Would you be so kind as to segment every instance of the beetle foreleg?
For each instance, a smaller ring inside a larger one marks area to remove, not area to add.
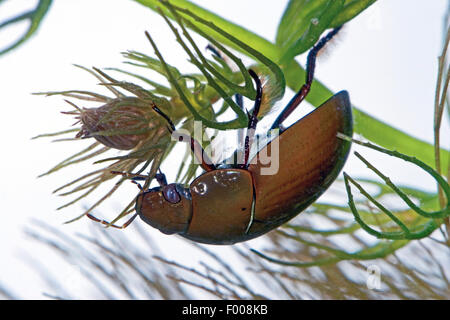
[[[342,26],[336,28],[331,31],[317,42],[310,51],[307,58],[306,74],[306,78],[305,83],[282,111],[271,127],[271,129],[279,128],[281,124],[297,107],[305,98],[309,92],[313,81],[316,61],[317,56],[319,51],[338,33]]]
[[[184,134],[178,133],[177,135],[179,141],[189,141],[192,151],[196,157],[201,163],[202,168],[206,171],[216,170],[216,168],[203,149],[198,141],[191,136],[187,136]],[[166,119],[169,125],[168,128],[169,131],[172,135],[176,130],[176,129],[173,123],[167,115],[160,110],[157,106],[153,104],[152,106],[153,110],[159,114]]]
[[[189,141],[191,149],[194,154],[196,158],[200,163],[202,167],[205,171],[211,171],[216,169],[216,167],[212,162],[212,161],[202,147],[199,142],[192,137],[192,136],[181,133],[177,133],[177,137],[179,141],[185,142]]]

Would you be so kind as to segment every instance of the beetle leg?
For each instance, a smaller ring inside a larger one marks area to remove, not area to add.
[[[338,33],[342,26],[340,26],[332,30],[325,36],[318,41],[313,47],[310,51],[307,58],[306,77],[305,83],[298,92],[291,100],[288,104],[282,111],[271,127],[271,129],[279,128],[281,124],[296,108],[305,98],[309,92],[313,81],[316,59],[318,53],[325,45],[329,41]]]
[[[202,168],[206,171],[211,171],[216,169],[215,165],[213,164],[211,160],[201,146],[199,142],[192,137],[181,133],[177,133],[177,137],[179,141],[190,141],[191,150],[192,150],[195,156],[201,163]],[[168,129],[171,134],[175,132],[176,129],[173,123],[168,116],[161,111],[154,103],[152,106],[153,110],[159,114],[166,119],[169,125]]]
[[[165,174],[159,169],[158,168],[159,172],[155,175],[155,177],[160,186],[162,187],[167,185],[167,180]]]
[[[121,226],[118,226],[110,223],[104,220],[96,218],[96,217],[88,213],[87,216],[89,218],[94,221],[101,223],[105,225],[119,229],[124,229],[133,222],[133,220],[137,217],[138,213],[134,214],[130,219]]]
[[[205,171],[209,171],[216,170],[216,166],[212,163],[212,161],[202,147],[199,142],[192,137],[192,136],[181,133],[176,133],[177,137],[180,142],[183,142],[190,141],[190,146],[193,153],[196,158],[200,163],[202,167]]]
[[[256,90],[257,94],[256,95],[255,102],[252,114],[249,118],[247,130],[247,133],[244,144],[244,161],[240,168],[248,168],[248,162],[251,146],[253,141],[254,133],[258,121],[257,117],[260,109],[262,97],[262,85],[260,80],[257,74],[253,70],[249,69],[249,73],[255,81],[256,85]]]
[[[239,146],[238,158],[236,159],[241,159],[242,155],[241,154],[242,152],[240,146],[241,148],[242,143],[246,143],[244,141],[244,130],[243,128],[239,128],[237,133],[238,135],[238,148]],[[235,94],[234,98],[235,98],[236,103],[242,110],[244,109],[243,100],[243,96],[239,94]]]

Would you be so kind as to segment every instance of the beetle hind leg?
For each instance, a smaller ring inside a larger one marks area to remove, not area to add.
[[[306,76],[305,83],[282,111],[277,118],[271,127],[272,129],[280,128],[281,124],[297,107],[306,97],[310,90],[313,80],[315,68],[316,60],[317,56],[319,52],[340,30],[343,26],[340,26],[330,31],[326,36],[325,36],[318,41],[313,47],[308,54],[307,60],[306,71]]]

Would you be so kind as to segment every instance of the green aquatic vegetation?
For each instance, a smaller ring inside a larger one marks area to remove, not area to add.
[[[149,33],[145,35],[156,58],[147,53],[128,51],[123,53],[127,66],[158,73],[168,81],[164,84],[123,68],[92,69],[76,66],[99,80],[101,85],[109,90],[112,97],[85,90],[73,90],[39,93],[48,96],[63,96],[72,109],[66,113],[80,119],[79,127],[42,135],[38,138],[55,138],[59,141],[71,141],[83,138],[91,139],[92,143],[59,163],[43,174],[48,175],[70,166],[91,160],[106,166],[81,175],[55,190],[61,196],[76,196],[58,209],[78,203],[98,191],[100,186],[115,179],[114,185],[82,213],[68,222],[75,221],[95,209],[114,194],[128,178],[112,172],[140,174],[149,171],[144,187],[148,186],[161,164],[174,146],[164,121],[148,104],[155,104],[169,116],[179,128],[193,131],[193,120],[202,120],[205,127],[221,130],[244,128],[249,118],[231,97],[238,93],[251,100],[255,98],[255,91],[247,71],[251,67],[266,77],[266,114],[283,95],[287,86],[296,92],[304,80],[305,70],[294,58],[310,49],[325,30],[348,22],[376,1],[364,0],[328,1],[290,1],[282,17],[273,43],[215,14],[185,0],[160,1],[154,0],[135,0],[143,5],[159,13],[166,22],[178,43],[198,70],[197,74],[184,74],[175,66],[169,64]],[[382,173],[378,163],[373,164],[359,153],[354,153],[380,180],[356,178],[346,174],[340,184],[349,204],[315,203],[302,215],[266,237],[272,245],[263,250],[236,249],[242,260],[254,263],[254,270],[263,280],[267,274],[286,296],[293,298],[300,297],[289,286],[296,282],[306,283],[310,267],[319,267],[331,279],[338,269],[339,264],[354,265],[364,270],[363,263],[375,260],[394,265],[401,271],[404,266],[396,260],[396,254],[425,239],[448,248],[449,212],[449,187],[448,183],[449,151],[440,147],[440,129],[444,111],[448,103],[449,72],[446,57],[450,36],[447,30],[443,52],[439,60],[435,105],[435,142],[430,144],[388,125],[353,106],[356,133],[369,141],[362,145],[404,160],[426,171],[437,181],[438,193],[426,192],[416,185],[399,186]],[[219,271],[204,263],[202,271],[156,255],[156,260],[170,267],[169,282],[180,290],[180,282],[222,298],[265,298],[264,294],[255,291],[219,257],[214,257],[224,269]],[[36,10],[0,23],[0,29],[22,19],[31,18],[33,22],[29,33],[12,46],[2,50],[0,54],[8,52],[24,42],[34,33],[48,9],[52,1],[40,1]],[[186,184],[194,178],[198,167],[188,149],[178,170],[176,180]],[[193,40],[191,33],[199,35],[234,63],[239,71],[232,71],[229,65],[215,55],[209,59]],[[316,78],[306,101],[317,107],[334,93]],[[109,238],[113,245],[108,247],[92,238],[87,240],[116,259],[127,262],[128,257],[114,249],[121,244]],[[407,208],[393,210],[383,203],[383,198],[392,194],[406,203]],[[174,269],[192,273],[211,283],[212,287],[177,276]],[[384,282],[397,297],[406,298],[393,276]],[[110,223],[115,222],[134,210],[135,197],[130,197],[130,201]],[[325,284],[314,278],[307,285],[319,287],[325,296],[337,297]],[[335,227],[319,228],[308,221],[314,216],[322,218]],[[101,103],[102,107],[90,109],[82,108],[72,100]],[[112,72],[133,78],[148,87],[111,77]],[[165,286],[146,274],[138,270],[147,283],[159,288]],[[375,293],[357,289],[353,297],[375,297]],[[91,128],[83,116],[97,119],[102,128]],[[358,249],[349,248],[335,239],[347,239],[358,244]],[[156,296],[165,298],[188,297],[188,295],[172,295],[163,290]],[[219,116],[229,110],[235,117],[224,122]],[[249,66],[243,64],[240,55],[251,58],[254,62]],[[297,271],[277,270],[276,264],[299,268],[289,268]],[[441,231],[444,240],[433,239],[432,233]],[[365,197],[361,200],[354,197],[355,188]],[[114,149],[123,150],[120,155],[107,154]],[[375,193],[366,191],[368,185],[378,188]],[[33,234],[35,238],[52,245],[50,241]],[[212,252],[199,245],[200,250],[211,256]],[[440,290],[429,287],[430,297]],[[417,278],[412,280],[410,289],[421,280]],[[214,105],[218,102],[223,103],[218,111]],[[136,264],[126,263],[130,268],[137,269]],[[435,296],[442,297],[446,293],[439,292]],[[69,247],[62,254],[70,255]],[[446,280],[444,271],[439,277]],[[124,123],[118,128],[114,125],[118,123]]]

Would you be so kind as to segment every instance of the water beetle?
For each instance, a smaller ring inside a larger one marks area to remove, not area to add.
[[[350,100],[347,91],[340,91],[316,109],[286,129],[280,129],[280,134],[259,151],[255,159],[249,160],[249,152],[252,138],[248,132],[245,140],[244,163],[230,167],[217,167],[211,163],[196,141],[190,136],[192,151],[197,150],[196,157],[202,161],[202,166],[205,172],[194,180],[188,188],[176,183],[168,184],[161,171],[155,176],[160,186],[147,190],[141,190],[136,202],[136,214],[122,226],[110,225],[116,228],[125,228],[139,215],[143,221],[167,234],[177,234],[194,241],[209,244],[231,244],[248,240],[259,236],[281,225],[294,217],[311,204],[327,189],[336,178],[344,165],[350,149],[350,142],[337,138],[339,132],[351,137],[353,128]],[[319,51],[341,28],[336,28],[331,31],[316,44],[308,54],[306,82],[276,119],[271,128],[280,128],[281,124],[304,99],[308,93],[312,84],[316,57]],[[261,175],[261,170],[269,165],[260,161],[258,155],[263,152],[267,152],[273,143],[278,143],[279,151],[279,168],[275,175]],[[255,129],[262,95],[261,81],[254,71],[248,70],[256,83],[257,95],[252,113],[249,118],[248,129]],[[154,109],[169,122],[171,131],[175,129],[169,118],[154,105]],[[106,221],[87,215],[93,220],[109,225]],[[135,176],[137,180],[146,176]]]

